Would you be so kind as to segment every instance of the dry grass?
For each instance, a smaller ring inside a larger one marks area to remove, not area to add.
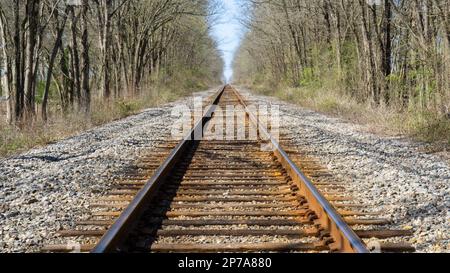
[[[319,88],[314,86],[310,87],[290,88],[292,87],[277,87],[267,88],[261,85],[252,87],[259,93],[274,96],[286,101],[294,103],[313,110],[349,120],[365,126],[371,131],[377,133],[391,135],[406,135],[414,139],[431,143],[436,144],[447,149],[450,145],[450,119],[440,114],[429,111],[421,111],[415,110],[413,106],[408,110],[400,110],[394,106],[387,107],[383,106],[375,107],[369,104],[362,104],[343,92],[338,91],[334,88],[323,86]]]
[[[56,141],[79,133],[93,127],[126,117],[137,113],[143,109],[151,107],[156,107],[165,103],[173,101],[181,97],[189,95],[191,92],[187,89],[179,86],[155,85],[151,90],[147,90],[146,94],[137,98],[129,98],[112,100],[108,102],[93,99],[91,108],[92,110],[91,115],[87,117],[82,114],[74,113],[63,116],[59,113],[55,113],[56,109],[50,109],[50,121],[46,124],[40,121],[37,121],[23,129],[10,126],[6,124],[3,117],[0,112],[0,157],[10,156],[27,150],[32,148],[49,144]],[[200,90],[197,86],[196,89],[189,90]]]

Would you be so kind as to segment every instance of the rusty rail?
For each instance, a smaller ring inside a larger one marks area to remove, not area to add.
[[[149,179],[143,187],[104,235],[99,242],[91,252],[92,253],[101,253],[118,251],[120,244],[124,238],[134,226],[136,221],[141,215],[145,208],[144,207],[147,202],[152,199],[157,192],[165,178],[173,168],[178,159],[182,156],[187,147],[194,142],[197,141],[196,136],[203,131],[203,127],[208,120],[212,117],[215,110],[215,106],[219,100],[225,89],[223,86],[213,97],[212,102],[208,109],[201,119],[194,127],[188,135],[179,143],[160,167],[156,171],[153,176]]]
[[[289,157],[277,141],[271,135],[264,126],[258,126],[259,122],[252,112],[248,109],[247,105],[240,94],[233,88],[233,93],[237,96],[241,103],[245,108],[245,110],[250,119],[258,129],[260,134],[264,134],[265,138],[271,142],[274,153],[282,165],[287,171],[299,188],[301,193],[305,196],[318,218],[320,225],[324,228],[329,231],[334,241],[332,248],[333,249],[340,252],[346,252],[367,253],[368,249],[365,245],[352,229],[348,225],[341,216],[329,202],[303,173]]]
[[[296,165],[289,157],[279,144],[264,127],[258,126],[258,120],[252,112],[248,110],[247,105],[241,95],[233,88],[232,90],[240,102],[245,108],[246,113],[250,120],[258,129],[258,133],[264,136],[271,144],[276,157],[298,187],[300,192],[308,201],[312,209],[317,217],[316,222],[331,235],[333,242],[330,246],[333,251],[364,253],[368,252],[367,248],[358,236],[347,224],[335,209]],[[120,246],[124,239],[135,226],[137,221],[144,211],[146,205],[156,195],[164,180],[173,169],[177,161],[182,157],[189,145],[193,145],[200,140],[194,137],[203,133],[203,126],[210,120],[214,113],[216,106],[227,86],[225,86],[214,95],[212,102],[208,109],[201,119],[194,127],[190,133],[177,145],[164,162],[156,171],[104,235],[99,242],[91,252],[94,253],[100,253],[120,251]]]

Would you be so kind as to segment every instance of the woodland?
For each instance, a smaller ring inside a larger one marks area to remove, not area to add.
[[[389,127],[397,127],[403,132],[422,135],[429,140],[440,139],[450,142],[450,2],[446,0],[262,0],[248,0],[246,5],[252,8],[251,15],[241,20],[247,27],[248,31],[235,63],[237,80],[270,94],[277,94],[285,99],[297,101],[317,110],[336,113],[347,112],[358,119],[364,116],[379,123],[390,123]]]
[[[214,43],[208,34],[208,17],[215,9],[208,0],[13,0],[0,0],[0,57],[1,93],[3,101],[6,123],[18,127],[26,127],[37,122],[43,122],[72,113],[80,114],[89,116],[96,103],[110,103],[119,99],[139,98],[148,93],[157,80],[167,84],[174,81],[186,83],[178,87],[200,82],[209,83],[220,80],[221,68],[221,60]]]

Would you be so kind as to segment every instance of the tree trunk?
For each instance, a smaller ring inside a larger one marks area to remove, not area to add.
[[[25,73],[24,77],[25,83],[25,115],[26,120],[31,120],[35,115],[35,83],[36,79],[35,75],[38,55],[37,57],[36,50],[38,38],[39,8],[40,0],[28,0],[26,6],[27,29],[26,34],[26,47],[25,56],[26,60],[25,67]]]
[[[39,59],[41,54],[39,54],[42,44],[42,37],[43,29],[40,23],[41,16],[43,9],[43,3],[41,0],[31,1],[31,0],[27,2],[26,9],[26,30],[24,68],[25,103],[25,121],[32,122],[36,115],[36,106],[35,99],[36,95],[37,79],[38,79],[37,75],[40,64]]]
[[[389,76],[391,75],[392,67],[392,39],[391,35],[392,23],[392,8],[390,0],[385,0],[384,15],[384,23],[383,27],[384,39],[383,62],[384,81],[385,85],[384,90],[384,99],[386,104],[389,104],[390,100],[389,87]]]
[[[66,49],[62,48],[62,55],[60,61],[60,65],[62,80],[61,79],[62,85],[62,100],[61,98],[62,108],[63,114],[66,114],[69,108],[72,104],[73,90],[73,86],[72,81],[70,77],[69,62],[68,58],[69,56],[70,49]]]
[[[102,10],[103,21],[103,25],[101,41],[102,54],[103,70],[102,84],[103,90],[103,96],[105,99],[109,99],[111,95],[110,82],[110,67],[109,60],[111,30],[111,26],[110,9],[112,4],[111,0],[102,0],[103,12]]]
[[[380,102],[379,90],[377,82],[377,73],[375,56],[375,52],[374,48],[373,43],[372,33],[369,28],[370,24],[369,23],[369,19],[367,15],[367,2],[364,0],[359,0],[361,8],[362,16],[362,35],[365,46],[369,56],[369,63],[368,76],[371,87],[372,98],[374,102],[377,106]]]
[[[14,11],[14,44],[15,62],[14,66],[15,72],[15,117],[17,123],[22,119],[23,115],[24,95],[23,83],[22,79],[23,74],[22,55],[21,27],[20,18],[20,0],[15,0]]]
[[[2,13],[0,13],[0,44],[1,54],[3,55],[2,59],[3,61],[2,66],[3,68],[0,75],[0,79],[1,89],[5,92],[6,102],[6,121],[8,124],[12,124],[12,109],[11,90],[9,82],[9,58],[7,53],[6,32],[6,22],[4,17]]]
[[[78,105],[81,105],[81,83],[80,60],[78,47],[77,32],[77,25],[79,17],[75,14],[75,10],[73,6],[71,6],[70,11],[72,15],[71,29],[72,35],[72,49],[73,73],[74,73],[73,77],[75,88],[75,93],[77,100]]]
[[[89,54],[88,19],[88,9],[89,7],[88,0],[83,0],[82,15],[82,74],[82,96],[83,100],[82,105],[84,111],[87,115],[90,111],[90,105],[91,99],[89,77],[90,79],[90,63]]]
[[[66,14],[62,15],[64,16],[63,20],[60,25],[58,21],[57,23],[58,27],[57,28],[56,40],[52,50],[51,56],[49,60],[49,62],[46,80],[45,88],[43,96],[41,114],[42,114],[42,118],[45,123],[48,119],[47,112],[48,99],[51,83],[54,65],[55,63],[57,54],[62,44],[62,37],[63,33],[67,20],[67,16]],[[55,17],[57,18],[59,13],[55,13]]]

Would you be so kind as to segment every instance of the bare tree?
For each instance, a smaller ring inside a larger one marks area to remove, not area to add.
[[[207,31],[208,1],[204,0],[75,0],[16,0],[3,3],[0,9],[0,45],[6,45],[0,48],[1,89],[5,91],[7,102],[7,121],[25,126],[39,117],[46,123],[57,109],[64,115],[73,111],[80,111],[89,115],[93,98],[108,101],[126,96],[139,96],[143,94],[143,86],[148,87],[156,78],[160,79],[193,73],[201,77],[219,77],[217,67],[221,67],[220,59]]]
[[[244,22],[249,30],[236,65],[240,79],[256,80],[261,79],[269,80],[270,84],[287,83],[293,86],[299,86],[314,82],[319,85],[325,81],[335,81],[336,92],[344,92],[363,102],[369,102],[375,105],[398,105],[404,109],[411,106],[427,111],[441,111],[450,105],[450,67],[449,26],[450,5],[448,1],[432,0],[397,1],[391,0],[376,1],[356,0],[320,0],[316,1],[300,0],[249,0],[253,7],[252,13]],[[262,75],[271,75],[270,79]]]
[[[2,62],[0,72],[0,89],[5,93],[6,103],[6,120],[8,124],[12,124],[12,107],[11,88],[9,83],[10,71],[10,62],[8,52],[6,40],[6,31],[7,27],[6,22],[6,18],[0,6],[0,48],[1,58]]]

